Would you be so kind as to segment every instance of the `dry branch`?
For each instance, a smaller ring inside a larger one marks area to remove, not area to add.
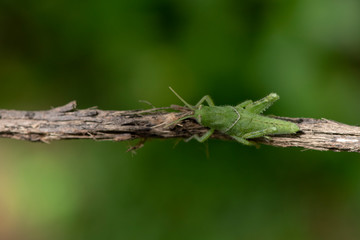
[[[80,110],[76,110],[76,102],[74,101],[63,106],[45,111],[32,111],[0,110],[0,137],[31,141],[36,142],[38,141],[47,143],[54,140],[73,139],[87,139],[121,141],[136,139],[161,138],[187,138],[195,134],[201,135],[208,130],[195,122],[197,121],[190,119],[185,120],[170,128],[166,125],[187,114],[186,110],[178,106],[171,107],[181,111],[171,112],[163,110],[171,108],[158,108],[147,110],[113,111],[109,111],[92,108]],[[360,127],[348,125],[325,119],[299,118],[292,118],[276,117],[278,118],[296,123],[300,127],[301,131],[296,134],[286,135],[275,135],[268,139],[263,138],[253,139],[256,142],[274,146],[285,147],[299,147],[310,149],[325,151],[337,151],[360,152]],[[224,140],[231,140],[230,136],[217,132],[211,137]]]

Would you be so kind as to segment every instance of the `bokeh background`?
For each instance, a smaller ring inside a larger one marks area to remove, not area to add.
[[[0,108],[36,110],[62,105],[72,100],[78,100],[78,108],[97,106],[101,109],[117,110],[149,108],[137,100],[146,100],[158,107],[181,103],[168,89],[170,85],[192,104],[206,94],[210,94],[217,104],[236,104],[246,99],[258,99],[271,92],[277,92],[282,98],[267,112],[279,116],[327,118],[354,125],[360,124],[360,2],[356,0],[329,1],[325,0],[247,0],[187,0],[29,1],[0,0]],[[205,144],[194,142],[176,144],[176,140],[151,140],[134,155],[124,152],[134,142],[126,143],[82,141],[68,141],[40,144],[4,139],[0,139],[0,239],[8,240],[39,239],[155,239],[222,239],[308,239],[360,239],[360,163],[358,154],[308,151],[263,146],[257,149],[232,142],[212,140]]]

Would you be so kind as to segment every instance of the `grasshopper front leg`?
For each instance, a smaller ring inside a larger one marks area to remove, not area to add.
[[[195,108],[197,108],[205,101],[207,102],[209,106],[215,106],[215,105],[212,99],[209,95],[205,95],[205,96],[201,98],[199,102],[195,105]]]
[[[169,88],[183,103],[189,108],[193,110],[198,109],[201,104],[205,101],[207,102],[209,106],[215,106],[214,102],[213,101],[209,95],[206,95],[200,99],[200,100],[195,106],[195,108],[188,103],[178,94],[170,87]]]
[[[211,128],[210,130],[200,137],[196,134],[185,140],[185,142],[187,142],[194,138],[199,142],[203,143],[204,142],[214,133],[215,129]]]

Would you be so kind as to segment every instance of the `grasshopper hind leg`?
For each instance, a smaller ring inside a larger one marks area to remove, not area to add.
[[[240,137],[238,136],[231,136],[232,138],[241,143],[250,146],[259,146],[254,142],[246,140],[252,138],[264,137],[268,139],[270,139],[271,138],[265,135],[267,135],[273,133],[277,130],[276,127],[271,127],[262,130],[251,132],[245,134]]]
[[[247,100],[237,105],[236,107],[239,108],[239,107],[244,108],[249,105],[254,103],[253,102],[252,100]]]
[[[247,133],[242,136],[242,137],[246,139],[250,138],[254,138],[263,137],[269,134],[271,134],[277,131],[277,128],[275,127],[271,127],[261,130]]]
[[[246,109],[256,114],[260,114],[261,113],[271,106],[273,103],[279,99],[279,97],[277,94],[273,93],[270,94],[262,99],[259,100],[246,106]]]

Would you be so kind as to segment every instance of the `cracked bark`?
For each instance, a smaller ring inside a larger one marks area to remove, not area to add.
[[[47,143],[55,140],[76,139],[110,140],[115,141],[124,141],[136,139],[161,138],[187,138],[195,134],[204,134],[208,129],[198,124],[195,120],[189,119],[180,122],[173,127],[164,127],[168,124],[189,113],[184,107],[174,106],[167,108],[156,108],[148,110],[113,111],[101,110],[94,108],[80,110],[76,110],[76,102],[74,101],[63,106],[45,111],[32,111],[0,110],[0,137],[37,142],[43,142]],[[275,117],[284,120],[290,121],[295,123],[299,126],[301,131],[295,134],[283,135],[273,135],[270,139],[260,138],[251,140],[263,144],[281,147],[298,147],[309,149],[324,151],[331,151],[360,152],[360,127],[348,125],[325,119],[299,118]],[[223,140],[231,140],[231,138],[225,134],[216,131],[211,137]],[[173,108],[180,111],[172,112],[164,110]]]

